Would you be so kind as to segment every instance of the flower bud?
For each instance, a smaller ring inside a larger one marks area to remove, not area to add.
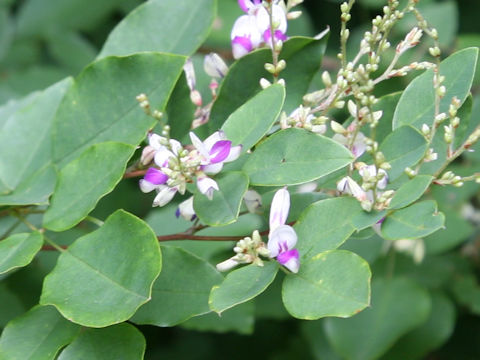
[[[336,133],[344,135],[347,134],[347,130],[340,124],[337,122],[332,120],[330,123],[330,125],[333,131]]]
[[[261,78],[260,81],[260,87],[261,85],[262,89],[264,89],[269,88],[267,87],[271,86],[271,82],[264,78]]]
[[[217,78],[223,78],[228,71],[228,67],[221,57],[215,53],[211,53],[206,55],[204,59],[204,69],[206,73],[212,77]]]

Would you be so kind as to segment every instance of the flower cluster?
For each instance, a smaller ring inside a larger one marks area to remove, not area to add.
[[[220,271],[227,271],[240,264],[252,263],[258,266],[263,266],[263,261],[259,256],[274,258],[282,265],[294,273],[298,272],[300,265],[298,250],[294,248],[297,242],[297,236],[295,230],[290,226],[285,224],[287,219],[290,206],[290,196],[287,190],[284,188],[277,191],[273,198],[271,206],[269,223],[270,227],[267,246],[262,242],[262,238],[257,230],[253,232],[252,237],[247,237],[239,241],[233,249],[236,255],[218,264],[216,268]]]
[[[395,192],[391,190],[383,191],[384,192],[378,190],[384,190],[388,183],[388,174],[384,169],[378,168],[374,165],[368,165],[361,163],[355,163],[363,182],[361,186],[349,176],[342,178],[337,184],[337,190],[342,193],[352,195],[360,202],[363,209],[369,212],[373,207],[377,210],[385,209],[389,204]]]
[[[323,116],[317,117],[311,113],[311,109],[307,107],[301,105],[296,109],[287,117],[285,113],[282,114],[280,121],[281,128],[284,129],[292,127],[303,128],[312,132],[320,134],[324,134],[327,129],[326,122],[327,118]]]
[[[238,0],[239,6],[246,14],[239,17],[234,24],[231,32],[232,50],[234,58],[237,59],[243,56],[264,44],[270,47],[278,42],[284,42],[287,38],[286,34],[287,26],[287,16],[284,4],[275,3],[271,5],[272,19],[272,25],[270,21],[270,14],[263,4],[261,0]],[[272,41],[272,28],[273,30],[274,41]]]
[[[217,182],[206,175],[214,175],[221,171],[224,163],[236,160],[240,156],[242,145],[233,146],[222,131],[217,131],[202,142],[193,132],[189,133],[194,148],[190,150],[183,148],[178,141],[154,134],[149,135],[149,145],[143,150],[141,162],[146,165],[153,161],[155,166],[149,167],[144,177],[140,182],[140,187],[143,192],[157,191],[157,195],[153,202],[153,206],[163,206],[169,202],[177,192],[184,194],[186,189],[186,184],[196,180],[199,191],[212,200],[214,190],[219,190]]]

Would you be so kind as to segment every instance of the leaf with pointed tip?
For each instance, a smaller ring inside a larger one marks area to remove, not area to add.
[[[437,211],[437,207],[435,201],[428,200],[416,203],[408,207],[396,211],[389,215],[382,224],[381,231],[384,238],[389,240],[410,239],[417,239],[431,234],[439,229],[444,225],[445,217],[443,213]]]
[[[111,55],[127,55],[147,51],[153,51],[186,55],[192,55],[205,40],[209,33],[216,14],[216,0],[151,0],[140,5],[118,24],[110,34],[98,57],[100,58]]]
[[[73,342],[66,347],[61,353],[57,360],[76,360],[80,359],[99,360],[143,360],[146,346],[146,342],[141,332],[131,325],[127,323],[120,324],[100,329],[84,329]]]
[[[263,292],[274,280],[279,267],[276,261],[266,261],[263,267],[253,264],[231,271],[226,277],[222,283],[213,287],[210,294],[209,301],[209,305],[211,309],[219,314],[228,309],[250,300]]]
[[[372,284],[372,302],[370,307],[359,314],[349,319],[326,318],[324,323],[327,337],[333,346],[343,357],[353,360],[368,360],[375,359],[387,351],[390,346],[403,335],[426,321],[431,309],[431,302],[428,292],[409,279],[405,278],[394,278],[389,280],[385,279],[376,279]],[[384,320],[387,313],[388,321]]]
[[[280,85],[273,85],[259,93],[236,110],[227,119],[221,128],[225,133],[228,139],[232,141],[233,145],[242,145],[242,152],[245,152],[257,143],[270,129],[280,113],[285,99],[285,88]]]
[[[302,261],[298,274],[289,274],[285,279],[283,284],[282,295],[283,302],[288,312],[293,316],[300,319],[313,320],[328,316],[349,317],[363,310],[370,302],[370,288],[371,272],[367,262],[355,254],[344,250],[331,250],[319,254],[306,261]]]
[[[56,113],[53,126],[53,160],[62,167],[82,153],[85,149],[94,144],[109,141],[116,141],[136,146],[144,138],[146,133],[155,123],[155,119],[146,115],[140,108],[135,97],[142,93],[147,95],[152,109],[158,109],[162,111],[181,73],[185,60],[184,56],[156,53],[141,53],[123,57],[108,57],[94,62],[84,69],[75,79],[75,83],[67,92]]]
[[[109,217],[99,229],[78,239],[66,250],[62,252],[53,271],[45,278],[40,301],[41,305],[54,305],[66,318],[81,325],[93,327],[102,327],[118,323],[129,319],[141,305],[149,301],[154,280],[158,277],[161,267],[161,255],[156,237],[148,225],[136,217],[122,210],[118,210]]]
[[[160,275],[154,283],[152,291],[152,299],[137,311],[131,320],[137,324],[149,324],[159,326],[174,326],[194,316],[209,313],[208,299],[211,288],[223,280],[222,276],[210,263],[180,248],[168,246],[162,246],[163,269]]]
[[[93,145],[86,150],[77,158],[65,166],[59,173],[59,179],[49,207],[45,213],[43,223],[46,228],[55,231],[61,231],[69,229],[84,219],[102,197],[112,191],[116,184],[121,180],[125,170],[127,162],[135,150],[135,146],[113,142],[106,142]]]
[[[59,314],[54,307],[48,306],[36,306],[26,313],[10,322],[4,330],[0,339],[0,359],[10,359],[33,360],[39,359],[46,360],[53,360],[59,350],[67,344],[70,343],[80,330],[79,326],[68,321]]]
[[[203,223],[213,226],[219,226],[233,223],[238,217],[243,197],[248,188],[248,177],[242,172],[227,172],[218,177],[216,180],[220,190],[214,191],[212,200],[210,200],[204,195],[197,191],[193,203],[195,213]]]
[[[40,250],[43,243],[43,237],[41,233],[37,232],[30,233],[21,233],[12,235],[0,242],[0,275],[16,268],[26,266],[31,262],[38,251]]]
[[[396,129],[403,125],[410,125],[420,130],[424,123],[431,127],[433,123],[435,115],[435,91],[433,87],[433,71],[429,70],[416,78],[410,83],[403,93],[396,108],[393,120],[393,128]],[[447,112],[450,104],[453,97],[456,97],[463,104],[470,91],[475,71],[478,54],[478,48],[466,48],[451,55],[440,63],[440,75],[446,77],[442,84],[446,89],[446,93],[440,102],[439,113]]]
[[[256,147],[255,151],[248,158],[243,168],[249,177],[252,185],[271,186],[278,186],[299,184],[317,179],[344,167],[350,163],[353,159],[351,152],[337,142],[323,136],[302,129],[293,128],[282,130],[272,135]]]

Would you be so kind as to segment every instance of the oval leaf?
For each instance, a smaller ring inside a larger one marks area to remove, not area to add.
[[[138,7],[122,20],[110,34],[99,55],[99,59],[109,55],[127,55],[144,51],[153,51],[186,55],[191,55],[204,41],[208,35],[216,13],[216,0],[210,0],[155,0],[151,0]]]
[[[5,239],[0,241],[0,275],[16,268],[28,265],[33,259],[37,252],[41,249],[43,242],[43,237],[41,233],[37,232],[30,233],[25,233],[15,234]]]
[[[91,64],[76,77],[74,85],[68,91],[59,107],[54,120],[53,139],[53,160],[63,166],[68,162],[77,157],[88,147],[94,144],[109,141],[117,141],[136,146],[144,138],[146,133],[156,122],[153,118],[148,116],[139,108],[136,96],[144,92],[148,97],[152,108],[162,110],[166,103],[182,70],[186,58],[169,54],[149,53],[142,53],[124,57],[110,57],[102,59]]]
[[[152,293],[152,300],[140,308],[130,320],[138,324],[149,324],[159,326],[174,326],[194,316],[210,312],[208,305],[208,298],[212,287],[223,280],[221,274],[208,262],[182,249],[169,246],[162,246],[163,269],[160,275],[154,283]]]
[[[235,221],[238,217],[242,200],[244,195],[248,188],[248,177],[242,172],[229,172],[223,174],[216,179],[220,190],[214,192],[213,199],[209,200],[206,196],[198,192],[195,195],[193,204],[195,212],[199,219],[206,224],[213,226],[219,226],[229,224]]]
[[[135,147],[130,145],[112,142],[107,142],[91,146],[76,159],[64,167],[59,174],[59,179],[50,205],[45,214],[43,223],[46,228],[56,231],[62,231],[72,227],[84,219],[102,197],[112,191],[115,186],[122,178],[128,160],[133,154]]]
[[[417,285],[411,279],[395,278],[390,280],[378,279],[372,283],[372,306],[356,316],[349,319],[341,319],[329,318],[325,319],[325,329],[329,340],[334,347],[343,357],[353,360],[369,360],[378,358],[399,338],[412,329],[420,325],[426,321],[431,309],[431,302],[427,291]],[[388,321],[385,320],[388,315]]]
[[[430,70],[414,79],[404,91],[398,103],[393,120],[393,128],[396,129],[403,125],[410,125],[420,130],[423,124],[432,126],[435,115],[435,99],[433,85],[433,71]],[[446,94],[441,100],[439,109],[440,113],[447,111],[453,97],[456,97],[463,103],[470,91],[475,71],[478,54],[478,48],[467,48],[453,54],[440,63],[440,75],[445,76],[445,81],[441,84],[446,87]]]
[[[63,350],[57,360],[76,360],[80,359],[99,360],[143,360],[146,346],[146,342],[141,332],[128,323],[124,323],[101,329],[84,329],[74,341]]]
[[[232,141],[233,145],[243,145],[242,152],[245,152],[258,142],[269,130],[277,118],[282,108],[285,96],[285,88],[280,85],[273,85],[258,94],[239,108],[231,115],[227,119],[222,127],[228,139]]]
[[[302,129],[291,128],[277,132],[261,143],[247,160],[243,168],[249,177],[252,185],[270,186],[293,185],[311,181],[326,175],[344,167],[353,160],[353,156],[345,147],[330,139]]]
[[[362,210],[357,200],[351,197],[338,197],[319,201],[306,208],[294,226],[296,232],[299,240],[297,247],[304,258],[309,258],[318,253],[329,250],[333,250],[340,246],[356,230],[352,222],[356,215],[361,213]]]
[[[381,231],[384,238],[389,240],[410,239],[417,239],[428,235],[443,227],[445,220],[443,213],[437,211],[437,207],[435,201],[422,201],[414,204],[410,206],[396,211],[389,215],[382,224]]]
[[[312,320],[328,316],[349,317],[363,310],[370,302],[370,286],[371,272],[367,262],[354,253],[342,250],[334,250],[321,253],[306,261],[302,262],[298,274],[289,274],[283,282],[282,296],[283,302],[288,312],[293,316],[300,319]]]
[[[151,290],[154,280],[159,276],[161,265],[161,255],[156,237],[148,225],[134,216],[122,210],[118,210],[108,218],[103,226],[97,230],[76,240],[66,251],[62,252],[53,271],[45,278],[40,303],[44,305],[50,304],[55,306],[65,317],[84,326],[103,327],[124,321],[130,318],[141,305],[150,300]]]
[[[424,175],[419,175],[403,184],[396,192],[390,203],[389,208],[392,209],[399,209],[405,207],[409,205],[420,198],[428,188],[433,178],[432,176]]]
[[[219,314],[228,309],[252,299],[263,292],[274,280],[278,270],[278,265],[276,261],[266,261],[263,267],[253,264],[241,268],[230,272],[222,283],[212,288],[208,302],[211,309]]]
[[[11,321],[4,330],[0,339],[0,359],[16,359],[29,360],[42,359],[47,360],[54,359],[58,351],[67,344],[70,343],[80,330],[79,326],[72,323],[65,319],[58,313],[54,307],[48,306],[36,306],[23,315]]]

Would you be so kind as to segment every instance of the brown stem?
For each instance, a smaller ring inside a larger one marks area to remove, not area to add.
[[[165,241],[182,240],[207,241],[238,241],[250,235],[236,236],[210,236],[206,235],[204,236],[188,234],[189,233],[177,233],[179,234],[174,234],[157,236],[158,241],[161,242]],[[44,245],[41,250],[47,251],[56,250],[53,246],[49,245]],[[261,236],[265,236],[269,233],[268,229],[261,232],[260,233]],[[67,246],[61,245],[63,246],[58,246],[63,249],[67,249]],[[288,223],[290,226],[295,224],[295,221]]]
[[[123,176],[124,179],[129,178],[139,177],[144,176],[147,170],[135,170],[137,171],[126,172]]]

